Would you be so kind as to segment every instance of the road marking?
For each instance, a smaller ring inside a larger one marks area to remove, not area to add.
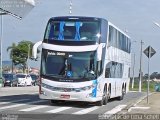
[[[127,106],[128,105],[119,105],[117,106],[111,110],[104,113],[105,114],[110,115],[108,114],[112,115],[110,114],[116,114],[117,113]]]
[[[149,107],[131,107],[128,109],[128,113],[129,112],[134,109],[139,109],[146,110],[151,108]]]
[[[21,104],[21,103],[7,106],[1,107],[0,110],[2,110],[12,108],[23,106],[29,104],[31,104],[43,102],[46,100],[37,100],[39,101],[26,102],[25,104]]]
[[[128,91],[131,93],[136,93],[138,91]]]
[[[6,104],[19,102],[28,100],[30,99],[20,99],[22,100],[17,100],[6,102],[0,102],[0,105],[2,105]]]
[[[93,107],[81,110],[77,112],[73,113],[74,114],[80,114],[78,115],[86,114],[99,108],[98,106],[95,106]]]
[[[29,93],[32,94],[40,94],[37,92],[31,92],[33,93]]]
[[[36,106],[24,109],[18,110],[21,111],[26,111],[24,112],[32,111],[43,108],[47,107],[49,106],[40,105],[42,106]]]
[[[56,109],[48,111],[46,112],[48,113],[56,113],[69,109],[73,107],[61,107]]]

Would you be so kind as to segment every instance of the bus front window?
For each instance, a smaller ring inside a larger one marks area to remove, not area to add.
[[[49,41],[57,40],[74,41],[98,41],[99,39],[100,31],[99,22],[97,21],[50,21],[47,26],[46,32],[45,35],[45,39],[47,39]]]
[[[61,78],[76,79],[87,78],[91,79],[95,79],[96,77],[96,59],[95,52],[85,52],[77,53],[73,52],[69,53],[65,53],[50,51],[48,51],[46,56],[42,56],[42,74],[48,76]],[[45,51],[44,49],[43,52]]]

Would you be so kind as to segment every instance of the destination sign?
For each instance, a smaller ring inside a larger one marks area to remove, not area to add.
[[[48,51],[48,55],[54,55],[61,56],[65,56],[66,54],[67,53],[59,52],[54,52]]]

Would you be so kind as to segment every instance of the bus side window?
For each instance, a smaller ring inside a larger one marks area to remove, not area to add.
[[[102,65],[102,61],[98,61],[100,62],[97,62],[97,75],[100,76],[101,75],[103,70]]]
[[[110,62],[106,65],[105,72],[105,78],[110,78],[111,76],[111,70],[110,72],[112,62]]]
[[[110,68],[106,68],[105,73],[105,78],[109,78],[110,76]]]

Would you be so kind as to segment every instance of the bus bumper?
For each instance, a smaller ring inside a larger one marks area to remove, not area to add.
[[[92,90],[85,91],[81,92],[57,92],[49,90],[45,88],[42,88],[42,90],[40,94],[39,95],[40,99],[56,100],[72,101],[76,101],[91,102],[96,102],[102,100],[102,95],[99,93],[97,93],[97,96],[93,96]]]

